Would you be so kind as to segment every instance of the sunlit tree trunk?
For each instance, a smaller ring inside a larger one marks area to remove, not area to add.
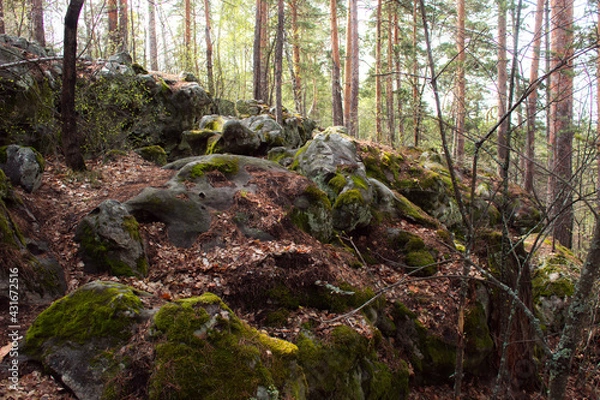
[[[66,165],[73,170],[85,170],[86,166],[80,148],[75,109],[76,62],[77,42],[77,28],[79,16],[84,0],[71,0],[65,16],[63,69],[61,99],[62,137],[62,142]]]
[[[337,21],[337,0],[330,0],[330,20],[331,32],[332,54],[332,70],[331,74],[332,88],[332,113],[333,125],[340,126],[344,124],[343,115],[342,92],[340,80],[341,74],[341,65],[339,49],[339,45]]]
[[[457,34],[456,43],[458,56],[457,57],[457,64],[456,103],[456,125],[454,134],[455,136],[455,153],[456,163],[461,166],[464,162],[464,148],[465,144],[464,139],[465,117],[466,113],[465,106],[466,99],[465,66],[466,57],[465,46],[465,0],[457,0]]]
[[[204,0],[205,20],[205,34],[207,65],[207,71],[208,89],[214,96],[215,94],[214,74],[213,69],[213,51],[211,31],[211,19],[210,0]]]
[[[157,45],[156,22],[156,11],[155,7],[154,0],[148,0],[148,26],[149,24],[148,31],[149,35],[148,39],[149,45],[149,49],[150,69],[154,71],[158,71],[158,56]]]
[[[192,21],[191,4],[191,0],[184,0],[184,64],[184,69],[189,72],[192,68],[192,61],[191,57],[192,53]]]
[[[498,108],[498,118],[502,118],[506,114],[507,100],[507,84],[508,80],[507,71],[508,62],[506,48],[507,50],[507,8],[505,0],[498,0],[498,61],[497,65],[498,75],[497,83],[498,91],[498,96],[497,100]],[[505,172],[503,166],[508,155],[507,140],[507,121],[505,120],[499,125],[497,134],[498,140],[498,172],[502,177],[506,179]]]
[[[536,114],[538,94],[535,88],[529,96],[527,100],[527,135],[526,154],[524,174],[524,188],[528,193],[533,193],[534,189],[535,160],[535,150]],[[530,76],[529,81],[532,85],[538,78],[538,74],[540,59],[542,33],[542,26],[544,11],[545,0],[538,0],[536,6],[534,28],[533,53],[532,61],[530,69]]]
[[[120,0],[119,3],[119,45],[118,50],[122,52],[129,52],[128,43],[128,4],[127,0]]]
[[[376,43],[375,90],[376,114],[376,141],[381,143],[383,137],[382,118],[383,120],[382,109],[382,65],[382,29],[381,25],[383,0],[378,0],[376,19]]]
[[[403,102],[401,98],[402,77],[401,70],[400,47],[399,45],[400,41],[400,32],[398,20],[399,11],[396,5],[395,9],[393,22],[394,36],[394,52],[393,56],[395,61],[396,77],[396,83],[397,93],[396,97],[397,101],[398,128],[399,144],[402,145],[404,141],[404,137],[405,133],[404,129]],[[392,140],[392,146],[394,143]]]
[[[44,23],[43,8],[43,4],[42,0],[31,0],[31,17],[33,28],[34,39],[42,46],[44,47],[46,46],[45,37]]]
[[[421,100],[419,90],[419,80],[418,76],[419,68],[417,53],[417,36],[418,20],[419,0],[414,0],[413,5],[413,21],[412,44],[413,57],[412,62],[412,91],[413,113],[413,141],[415,147],[419,146],[420,138]]]
[[[572,244],[573,211],[571,190],[569,186],[572,175],[572,153],[573,131],[572,121],[573,113],[573,80],[572,61],[568,61],[566,65],[554,74],[551,85],[550,126],[550,137],[556,144],[553,148],[553,157],[554,163],[552,172],[557,177],[553,181],[551,215],[554,219],[553,230],[554,239],[569,249]],[[552,36],[551,40],[552,52],[551,68],[555,68],[573,56],[573,34],[572,30],[573,22],[573,0],[552,0],[551,5],[552,14],[551,23]]]

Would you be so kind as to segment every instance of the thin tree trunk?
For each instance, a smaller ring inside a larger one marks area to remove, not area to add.
[[[119,51],[124,52],[128,52],[128,4],[127,0],[120,0],[119,13]]]
[[[465,114],[466,116],[465,103],[466,99],[465,64],[466,60],[465,43],[465,0],[457,0],[457,37],[456,42],[458,55],[457,59],[458,65],[457,71],[456,110],[455,147],[456,164],[461,165],[464,163],[464,148],[465,144],[464,140]]]
[[[46,46],[44,25],[43,6],[42,0],[31,0],[31,18],[33,26],[34,39],[42,46],[44,47]]]
[[[394,53],[396,76],[396,81],[397,95],[395,96],[397,100],[398,126],[399,145],[404,145],[404,138],[405,132],[404,127],[403,104],[403,100],[401,96],[402,79],[401,69],[400,49],[399,45],[400,41],[400,30],[398,24],[398,9],[396,5],[395,9],[393,22],[394,34]],[[394,144],[392,141],[392,147]]]
[[[350,127],[349,132],[351,136],[358,137],[359,135],[358,122],[359,86],[359,43],[358,20],[358,7],[357,0],[352,0],[351,21],[353,26],[352,31],[352,54],[351,52],[352,59],[352,70],[351,77],[352,81],[351,86],[351,100],[350,121],[349,125]]]
[[[393,46],[394,28],[394,24],[396,12],[396,6],[395,2],[388,2],[388,20],[387,63],[388,73],[386,77],[386,104],[388,120],[388,135],[389,143],[393,148],[395,140],[395,121],[394,98],[394,75],[399,76],[398,70],[395,74],[390,73],[394,70],[394,50]]]
[[[420,126],[421,100],[419,90],[418,65],[417,48],[417,36],[418,18],[419,0],[414,0],[413,7],[413,21],[412,44],[413,49],[412,76],[412,90],[413,112],[413,132],[414,146],[419,147],[420,131]]]
[[[344,89],[343,98],[344,122],[349,131],[350,129],[350,118],[351,100],[352,78],[351,72],[352,70],[352,29],[353,29],[351,13],[352,6],[352,2],[357,0],[348,0],[346,39],[346,56],[344,66],[344,80],[343,85]]]
[[[498,81],[497,85],[498,89],[498,119],[502,118],[506,113],[507,101],[507,84],[508,80],[507,71],[508,62],[506,48],[507,50],[507,8],[505,0],[498,0],[498,62],[497,66],[498,74]],[[508,126],[505,119],[499,126],[497,135],[498,139],[498,174],[506,179],[505,172],[503,168],[508,152],[506,135]]]
[[[340,126],[344,124],[344,118],[342,100],[342,92],[340,80],[341,72],[341,63],[340,59],[337,20],[337,0],[330,0],[330,20],[331,32],[332,54],[332,71],[331,75],[332,85],[332,113],[333,125]]]
[[[378,0],[376,22],[376,51],[375,82],[376,121],[376,140],[381,144],[383,135],[382,120],[383,119],[382,112],[382,75],[382,29],[381,25],[383,0]]]
[[[277,27],[277,32],[275,52],[275,80],[276,102],[276,122],[282,125],[283,123],[282,100],[282,86],[283,82],[282,78],[283,72],[283,46],[284,38],[283,40],[284,32],[284,0],[278,0],[277,7],[278,22]]]
[[[4,11],[4,5],[3,0],[0,0],[0,34],[6,34],[5,30]]]
[[[158,57],[157,46],[156,23],[156,12],[155,7],[154,0],[148,0],[148,12],[149,18],[148,22],[149,26],[148,33],[149,31],[149,35],[148,42],[149,40],[150,69],[154,71],[158,71]]]
[[[267,54],[266,56],[268,41],[268,3],[264,0],[257,0],[256,5],[256,16],[253,51],[253,95],[255,100],[268,102],[268,87]]]
[[[71,0],[67,10],[65,18],[63,67],[61,99],[62,139],[63,150],[65,154],[65,160],[68,167],[74,170],[85,170],[86,168],[79,143],[75,110],[76,59],[77,45],[77,27],[79,16],[84,0]]]
[[[191,67],[192,59],[191,61],[192,46],[191,31],[192,33],[191,23],[192,25],[191,6],[191,0],[185,0],[184,3],[184,53],[184,69],[187,71],[191,71]]]
[[[524,182],[524,188],[528,193],[533,193],[534,189],[534,183],[535,165],[534,160],[535,156],[535,152],[536,112],[538,95],[537,90],[533,90],[527,101],[527,137]],[[530,76],[529,83],[537,81],[540,59],[542,33],[542,26],[545,0],[537,0],[534,28],[533,55],[530,71]]]
[[[553,202],[551,216],[555,217],[553,228],[553,237],[569,249],[572,244],[573,210],[572,201],[572,195],[569,183],[572,177],[572,153],[573,131],[572,123],[573,109],[573,82],[572,61],[556,73],[552,79],[550,112],[551,118],[551,137],[557,142],[553,150],[554,157],[554,167],[553,171],[556,175],[552,192]],[[573,23],[573,0],[553,0],[551,4],[552,14],[551,22],[552,26],[552,66],[560,64],[562,60],[569,59],[573,53],[572,45],[573,39],[572,27]]]
[[[289,2],[291,14],[292,34],[292,53],[293,75],[292,75],[294,99],[297,112],[304,116],[305,110],[302,89],[302,84],[300,62],[300,34],[299,36],[300,28],[298,22],[298,0],[293,0]]]
[[[213,70],[213,50],[211,32],[211,19],[210,0],[204,0],[205,22],[205,34],[207,66],[207,72],[208,88],[209,92],[215,95],[214,73]]]

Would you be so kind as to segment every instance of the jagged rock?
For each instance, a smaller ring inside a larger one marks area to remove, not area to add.
[[[225,153],[230,153],[244,155],[252,155],[259,149],[261,142],[260,138],[257,133],[252,130],[241,121],[233,119],[228,121],[223,125],[222,136],[222,151]]]
[[[116,200],[106,200],[82,219],[76,231],[75,240],[80,243],[80,252],[86,271],[91,273],[106,272],[119,276],[145,276],[148,271],[148,262],[136,219],[130,214],[125,206]]]
[[[22,186],[28,192],[32,192],[38,189],[41,184],[42,176],[45,164],[44,160],[40,153],[32,148],[15,145],[10,145],[5,147],[0,148],[0,167],[13,184]]]
[[[131,336],[136,325],[149,317],[151,313],[145,311],[138,293],[129,287],[118,283],[95,281],[83,286],[67,296],[56,301],[38,316],[29,329],[25,337],[25,351],[29,356],[38,361],[60,378],[63,383],[81,400],[100,400],[106,392],[107,382],[111,370],[118,369],[118,365],[114,360],[113,352],[121,347]]]
[[[317,135],[297,152],[293,165],[301,173],[316,183],[318,187],[328,195],[333,205],[333,227],[339,230],[351,231],[359,227],[367,226],[372,219],[371,208],[373,197],[373,188],[367,178],[365,166],[357,155],[355,145],[348,137],[343,134],[344,129],[339,127],[332,127]]]

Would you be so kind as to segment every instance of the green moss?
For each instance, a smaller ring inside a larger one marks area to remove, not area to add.
[[[167,155],[164,149],[160,146],[156,145],[146,146],[136,151],[144,160],[152,162],[157,165],[164,166],[167,162]]]
[[[413,269],[423,268],[419,270],[420,271],[414,274],[417,276],[429,276],[433,275],[437,272],[437,268],[436,261],[430,252],[426,250],[419,250],[417,251],[410,251],[405,257],[405,263]]]
[[[469,307],[465,315],[464,328],[466,339],[466,366],[474,372],[473,369],[478,368],[486,357],[492,352],[494,345],[487,322],[485,311],[482,304],[478,302],[473,306]]]
[[[119,284],[110,282],[93,282],[87,284],[65,297],[55,302],[38,316],[27,332],[25,339],[27,353],[38,357],[42,355],[45,341],[52,340],[55,345],[68,341],[82,344],[93,338],[105,338],[111,342],[126,339],[131,333],[131,328],[143,307],[141,300],[135,293],[132,288]]]
[[[356,189],[351,189],[343,192],[337,197],[333,207],[335,209],[343,206],[359,204],[361,205],[365,205],[365,200],[360,190]]]
[[[336,173],[328,182],[328,186],[329,186],[333,189],[336,194],[338,194],[345,188],[347,184],[347,180],[345,176],[344,175],[340,173]]]
[[[128,215],[123,218],[122,228],[127,232],[128,232],[131,238],[137,241],[141,241],[141,237],[139,231],[139,225],[135,217],[131,216],[132,215]]]
[[[541,297],[547,297],[556,296],[561,299],[572,296],[575,289],[574,280],[569,274],[569,263],[565,257],[561,255],[555,255],[546,259],[543,266],[536,269],[533,274],[532,283],[534,298],[535,302]]]
[[[292,163],[289,168],[289,169],[293,170],[297,170],[299,168],[300,158],[301,160],[303,154],[307,151],[309,144],[310,146],[310,141],[303,146],[299,148],[294,156],[294,159]]]
[[[420,224],[425,227],[438,228],[440,224],[437,220],[428,215],[421,209],[405,197],[401,195],[397,195],[395,205],[396,207],[405,218]]]
[[[207,172],[216,170],[221,172],[225,174],[234,174],[238,172],[239,168],[238,160],[234,157],[230,157],[214,155],[210,160],[199,162],[194,165],[191,169],[189,173],[189,178],[194,179],[202,177]]]
[[[290,313],[287,309],[283,308],[276,310],[268,313],[265,319],[265,323],[267,326],[278,327],[282,327],[287,324]]]
[[[369,185],[367,181],[363,178],[357,175],[353,174],[352,176],[351,174],[351,179],[354,185],[354,187],[365,191],[369,190]]]
[[[214,294],[206,294],[202,296],[183,300],[163,306],[155,317],[157,338],[155,367],[149,383],[149,399],[188,399],[192,398],[245,400],[253,397],[256,393],[258,386],[269,387],[276,391],[284,385],[286,379],[290,379],[289,361],[294,359],[298,350],[294,344],[262,334],[251,328],[238,319],[224,303]]]

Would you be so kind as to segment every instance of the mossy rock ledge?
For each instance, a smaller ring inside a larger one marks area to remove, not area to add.
[[[93,281],[55,302],[38,316],[25,335],[25,353],[42,364],[53,373],[60,377],[63,383],[72,390],[79,399],[92,400],[101,399],[110,371],[115,365],[112,354],[130,338],[136,325],[148,317],[138,294],[131,288],[118,283],[111,282]]]

